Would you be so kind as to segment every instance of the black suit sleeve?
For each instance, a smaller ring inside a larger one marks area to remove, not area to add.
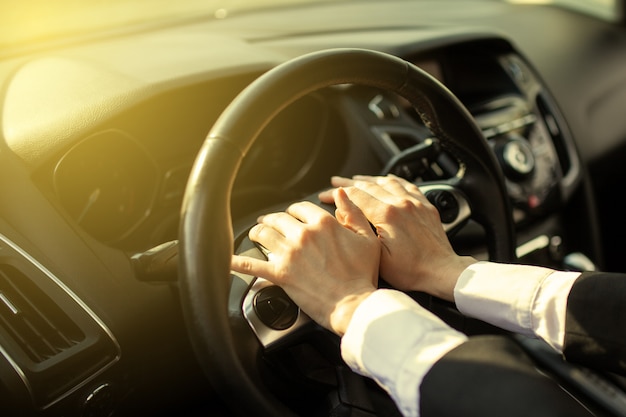
[[[592,415],[566,393],[551,379],[538,372],[533,362],[515,341],[505,336],[479,336],[470,338],[467,342],[448,353],[433,366],[422,382],[420,389],[420,409],[423,417],[436,416],[481,416],[485,417],[496,416],[585,416]],[[578,363],[593,369],[609,371],[626,375],[626,275],[614,273],[584,273],[575,282],[568,297],[563,354],[568,361]]]
[[[575,417],[592,415],[560,387],[556,382],[537,371],[534,364],[516,342],[505,336],[475,336],[440,359],[427,374],[420,387],[420,408],[422,417],[489,417],[493,416],[522,417]]]
[[[564,345],[563,354],[568,361],[578,363],[594,369],[608,371],[626,375],[626,275],[614,273],[583,273],[574,284],[568,298]]]

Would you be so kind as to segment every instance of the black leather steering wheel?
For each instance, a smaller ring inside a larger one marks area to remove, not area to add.
[[[231,192],[240,163],[258,135],[273,117],[295,100],[315,90],[336,84],[360,84],[396,93],[409,101],[444,149],[461,162],[461,168],[457,176],[446,182],[448,186],[461,190],[470,202],[472,218],[484,227],[488,242],[489,258],[495,261],[509,261],[514,259],[514,232],[508,197],[500,168],[496,159],[470,114],[456,97],[438,81],[420,69],[401,59],[384,53],[358,49],[334,49],[302,56],[278,66],[260,77],[241,93],[225,110],[209,133],[197,157],[188,182],[183,203],[179,242],[180,271],[179,276],[180,297],[192,344],[201,366],[217,391],[235,411],[242,415],[271,416],[296,415],[265,387],[258,369],[258,361],[264,350],[243,317],[240,303],[249,288],[239,280],[230,278],[230,259],[234,249],[230,209]]]

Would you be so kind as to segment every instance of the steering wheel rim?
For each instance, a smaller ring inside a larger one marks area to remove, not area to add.
[[[191,341],[200,365],[215,388],[228,404],[242,415],[296,415],[264,387],[256,365],[260,347],[239,313],[230,310],[231,283],[229,279],[231,256],[233,252],[233,234],[230,210],[230,196],[240,163],[258,135],[275,115],[302,96],[319,89],[338,84],[359,84],[394,92],[411,102],[424,122],[439,139],[443,148],[464,163],[459,174],[452,182],[469,197],[475,220],[485,228],[488,241],[489,259],[496,261],[514,260],[514,230],[504,179],[496,159],[468,111],[446,87],[422,70],[399,58],[380,52],[358,49],[333,49],[305,55],[277,66],[259,78],[238,95],[224,111],[209,133],[196,159],[186,187],[182,208],[179,235],[179,286],[182,306]]]

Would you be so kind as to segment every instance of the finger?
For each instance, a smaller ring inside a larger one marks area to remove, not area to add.
[[[392,174],[388,174],[388,176],[387,177],[396,181],[402,185],[408,192],[417,196],[423,196],[423,194],[417,185],[401,177],[396,176]]]
[[[279,248],[284,240],[285,236],[272,227],[264,224],[257,224],[250,229],[248,233],[248,237],[254,242],[256,242],[267,248],[268,251],[273,252]]]
[[[318,196],[321,202],[328,204],[334,204],[334,197],[333,195],[335,188],[331,188],[331,189],[326,190],[319,193]]]
[[[335,189],[339,187],[343,187],[352,186],[354,182],[354,180],[345,177],[337,176],[332,176],[331,179],[331,185],[334,187],[324,191],[323,191],[318,194],[318,198],[324,203],[331,204],[335,204],[334,197],[334,193]]]
[[[405,196],[407,192],[417,191],[419,194],[419,188],[407,180],[392,174],[385,176],[364,176],[360,175],[354,177],[357,186],[364,183],[369,183],[378,185],[387,191],[395,195],[401,196]]]
[[[404,197],[409,194],[406,188],[406,183],[401,182],[401,178],[393,176],[388,176],[384,177],[376,177],[376,184],[380,186],[392,195]]]
[[[332,177],[331,178],[331,183],[335,188],[342,187],[347,187],[353,185],[354,181],[354,180],[349,178],[338,176],[334,176]]]
[[[349,226],[347,223],[347,217],[342,210],[338,209],[336,209],[335,212],[335,217],[337,220],[342,226],[349,227]]]
[[[395,196],[402,198],[406,198],[409,197],[418,201],[423,204],[428,201],[416,185],[400,177],[390,175],[388,176],[379,178],[378,183],[380,185],[386,190]]]
[[[385,176],[358,175],[354,175],[352,178],[354,182],[368,182],[374,184],[382,185],[391,179],[396,179],[403,180],[403,179],[392,174],[389,174]]]
[[[405,196],[407,192],[420,200],[424,197],[418,186],[405,179],[391,174],[385,176],[354,175],[352,179],[338,176],[331,177],[331,182],[334,187],[340,187],[359,186],[363,188],[367,187],[363,184],[369,183],[378,185],[391,194],[398,196]],[[333,195],[335,188],[331,188],[320,193],[318,196],[322,202],[330,204],[335,203]],[[383,193],[376,193],[372,188],[368,188],[369,192],[376,194],[380,199],[384,198]]]
[[[339,188],[335,190],[335,199],[337,206],[337,211],[340,215],[338,219],[341,224],[355,232],[364,236],[369,236],[373,234],[370,223],[365,215],[350,199],[343,188]]]
[[[384,187],[386,186],[400,184],[407,192],[418,194],[422,194],[418,186],[411,182],[401,177],[397,176],[393,174],[389,174],[386,176],[378,176],[356,175],[352,178],[356,181],[369,182],[374,183],[380,185]]]
[[[236,255],[231,256],[231,269],[237,272],[264,278],[275,283],[276,279],[273,266],[269,262],[246,256]]]
[[[389,205],[388,203],[384,202],[360,188],[354,187],[349,187],[344,189],[343,190],[349,200],[358,210],[362,212],[369,222],[374,223],[378,220],[380,210],[383,209]]]
[[[366,193],[378,200],[386,203],[391,204],[395,201],[397,195],[391,192],[376,182],[357,180],[359,181],[355,181],[354,186],[350,188],[346,188],[351,199],[352,195],[348,190],[358,189],[365,193]],[[354,200],[353,200],[359,207],[364,208],[361,204]],[[406,194],[406,190],[404,193]]]
[[[397,176],[393,174],[387,174],[386,176],[382,176],[360,175],[355,175],[351,178],[356,181],[366,181],[374,183],[378,183],[382,180],[391,179],[396,179],[401,181],[408,182],[408,181],[401,177]]]
[[[377,176],[363,175],[355,175],[351,178],[355,181],[365,181],[369,182],[376,183],[376,178],[382,178]]]
[[[308,224],[319,222],[323,218],[328,217],[332,217],[332,215],[322,208],[315,204],[308,201],[302,201],[291,205],[287,208],[286,213],[303,223]]]
[[[416,185],[402,178],[393,175],[389,175],[384,177],[366,177],[366,181],[357,180],[354,186],[364,190],[378,199],[387,203],[392,204],[397,201],[397,197],[404,199],[408,197],[419,200],[422,204],[428,201]]]
[[[277,213],[273,213],[261,216],[257,220],[259,225],[265,226],[272,229],[284,237],[288,238],[292,236],[295,230],[302,226],[301,222],[288,213],[282,212]],[[272,232],[267,231],[268,234]]]

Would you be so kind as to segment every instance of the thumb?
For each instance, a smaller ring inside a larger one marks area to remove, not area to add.
[[[336,210],[336,217],[340,224],[358,234],[365,236],[370,236],[373,232],[370,224],[368,220],[361,210],[351,201],[343,188],[338,188],[334,190],[334,198],[337,209]]]

